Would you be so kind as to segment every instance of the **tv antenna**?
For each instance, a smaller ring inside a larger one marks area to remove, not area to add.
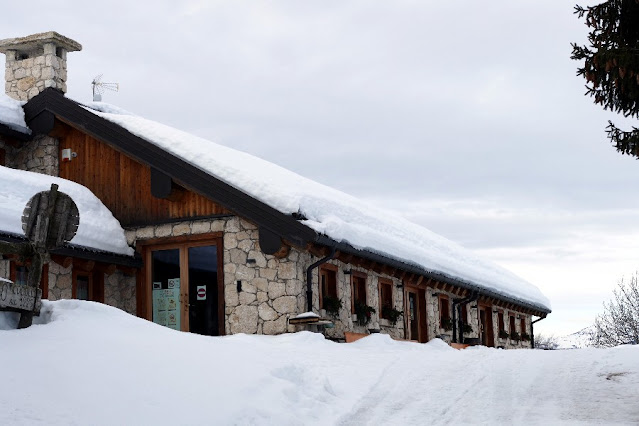
[[[100,102],[102,99],[102,95],[105,90],[110,90],[115,92],[119,91],[119,83],[111,83],[102,81],[102,73],[94,78],[92,82],[93,96],[93,102]]]

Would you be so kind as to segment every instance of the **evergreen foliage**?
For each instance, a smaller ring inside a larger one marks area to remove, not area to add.
[[[586,78],[586,95],[594,98],[594,102],[605,109],[620,113],[627,117],[639,118],[639,0],[609,0],[598,5],[585,8],[577,5],[575,11],[579,18],[585,18],[585,23],[590,29],[588,40],[589,46],[580,46],[573,42],[571,59],[583,61],[583,66],[578,69],[577,74]],[[639,157],[639,129],[633,126],[631,131],[620,130],[610,120],[606,130],[609,139],[620,153]]]

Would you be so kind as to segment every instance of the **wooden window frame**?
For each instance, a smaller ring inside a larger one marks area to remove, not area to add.
[[[367,305],[367,300],[368,293],[367,289],[368,277],[366,273],[358,271],[351,271],[351,313],[355,314],[355,307],[356,299],[355,301],[356,293],[356,281],[363,279],[364,300],[364,304]]]
[[[88,277],[88,301],[94,301],[94,291],[93,274],[90,272],[80,270],[76,270],[75,267],[72,272],[72,298],[77,300],[77,284],[78,276]]]
[[[470,324],[469,315],[468,304],[464,303],[465,304],[461,304],[461,319],[464,324]]]
[[[509,335],[512,336],[515,332],[516,334],[516,327],[515,314],[509,314]]]
[[[390,289],[390,307],[394,309],[394,286],[392,280],[383,278],[379,278],[378,281],[379,306],[379,318],[384,319],[389,319],[383,316],[383,311],[384,301],[382,297],[382,288],[387,285]]]
[[[526,326],[526,319],[525,317],[521,317],[520,320],[520,334],[522,337],[523,339],[523,334],[526,333],[527,335]]]
[[[439,307],[439,324],[440,328],[444,328],[443,325],[443,320],[446,319],[452,320],[451,314],[450,299],[447,295],[441,295],[441,293],[438,297]],[[447,316],[444,316],[444,311],[443,306],[447,307],[446,308]]]
[[[504,313],[503,311],[499,311],[497,312],[498,316],[498,336],[503,330],[505,333],[506,329],[505,328]]]
[[[339,298],[338,289],[339,285],[338,284],[338,266],[328,263],[323,263],[318,269],[318,287],[319,305],[320,309],[324,309],[323,303],[323,299],[324,295],[322,289],[322,274],[327,273],[334,274],[335,280],[335,297]]]
[[[222,232],[213,233],[157,238],[137,242],[137,246],[141,252],[144,260],[144,265],[137,278],[137,302],[138,316],[153,322],[152,313],[152,252],[158,250],[179,249],[181,287],[180,291],[181,303],[181,330],[189,330],[189,311],[185,307],[189,302],[183,291],[188,288],[188,248],[215,245],[217,249],[217,259],[218,269],[217,273],[218,311],[218,336],[226,335],[224,276],[224,249]]]
[[[42,299],[48,299],[48,276],[49,266],[48,264],[44,264],[42,269],[42,273],[40,281],[40,288],[42,291]],[[11,259],[10,262],[9,278],[12,282],[16,282],[17,269],[16,271],[17,266],[25,266],[28,268],[29,264],[15,260]]]

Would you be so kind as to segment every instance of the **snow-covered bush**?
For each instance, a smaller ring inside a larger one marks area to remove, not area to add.
[[[592,339],[593,345],[600,347],[611,347],[623,344],[639,344],[639,291],[638,276],[636,272],[629,280],[620,280],[617,287],[613,292],[614,296],[608,303],[604,302],[604,312],[596,318],[594,326],[594,331]]]

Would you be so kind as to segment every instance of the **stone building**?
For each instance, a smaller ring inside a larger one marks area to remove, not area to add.
[[[5,91],[23,111],[22,121],[9,122],[0,115],[0,159],[5,167],[59,177],[86,186],[121,223],[121,231],[135,255],[106,250],[98,244],[68,244],[52,251],[41,285],[48,299],[81,298],[105,303],[174,329],[210,335],[242,333],[277,334],[311,328],[339,341],[348,333],[382,332],[395,338],[425,342],[438,336],[447,341],[506,347],[530,347],[533,317],[544,318],[550,311],[549,303],[536,287],[425,229],[262,160],[121,111],[101,102],[82,104],[66,97],[67,53],[82,50],[79,43],[51,32],[0,41],[0,51],[6,55]],[[0,262],[0,275],[18,282],[28,266],[7,254]],[[0,238],[9,242],[25,237],[2,228],[0,223]]]

